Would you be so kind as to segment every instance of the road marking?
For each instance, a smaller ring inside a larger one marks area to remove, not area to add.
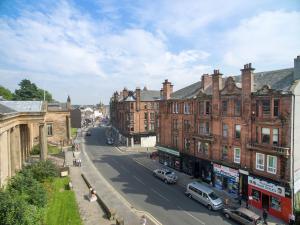
[[[146,185],[142,180],[135,176],[133,176],[137,181],[144,185]]]
[[[164,196],[162,195],[158,192],[152,188],[150,190],[159,196],[167,201],[171,202],[170,201],[170,200]]]
[[[190,213],[184,210],[182,210],[184,209],[179,206],[176,207],[186,214],[190,216],[197,221],[202,224],[205,225],[205,223],[196,217],[194,216]]]
[[[116,150],[123,154],[125,154],[125,152],[121,151],[118,147],[114,147]]]

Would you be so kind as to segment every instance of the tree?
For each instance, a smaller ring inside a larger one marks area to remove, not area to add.
[[[14,100],[44,100],[44,90],[37,87],[35,83],[31,83],[31,81],[27,79],[23,79],[19,84],[20,88],[16,90],[15,89],[15,93]],[[45,100],[51,102],[53,101],[52,96],[48,91],[45,91]]]
[[[8,89],[2,86],[0,86],[0,96],[1,96],[6,100],[12,100],[13,98],[13,93]]]

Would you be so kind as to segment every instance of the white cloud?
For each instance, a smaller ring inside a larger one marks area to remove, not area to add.
[[[57,6],[46,13],[35,11],[23,11],[20,17],[12,18],[0,18],[0,64],[2,68],[0,72],[10,86],[12,82],[9,77],[17,82],[26,77],[50,90],[56,99],[64,101],[68,93],[75,103],[94,103],[102,99],[107,102],[114,90],[119,90],[125,86],[133,89],[137,86],[147,85],[149,89],[161,89],[161,83],[166,77],[180,87],[200,79],[200,75],[205,72],[206,66],[201,62],[209,56],[207,52],[196,50],[184,50],[174,53],[167,48],[167,38],[160,32],[152,33],[143,29],[128,28],[117,33],[111,29],[109,23],[99,21],[95,23],[92,19],[64,1],[61,1]],[[46,86],[43,82],[39,80],[46,80]],[[20,74],[17,81],[16,74]]]
[[[226,35],[224,44],[225,48],[224,63],[227,65],[239,68],[244,64],[250,62],[254,63],[256,65],[263,65],[265,69],[275,69],[274,65],[278,68],[288,65],[292,65],[292,60],[296,55],[300,53],[300,28],[299,24],[300,18],[300,12],[272,11],[268,11],[243,21],[234,29],[229,31]]]

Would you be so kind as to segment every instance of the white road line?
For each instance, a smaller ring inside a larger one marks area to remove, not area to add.
[[[162,195],[158,192],[152,188],[150,190],[159,196],[167,201],[171,202],[170,201],[170,200],[164,196]]]
[[[144,185],[146,185],[142,180],[135,176],[133,176],[137,181]]]
[[[205,223],[196,217],[192,215],[192,214],[184,210],[182,210],[184,209],[179,206],[176,207],[186,214],[190,216],[197,221],[203,225],[205,225]]]
[[[120,150],[119,149],[118,147],[114,147],[116,150],[123,154],[124,154],[124,152]]]

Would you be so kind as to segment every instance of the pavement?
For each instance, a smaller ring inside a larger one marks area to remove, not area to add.
[[[83,179],[81,175],[81,167],[74,167],[73,164],[73,155],[72,151],[66,151],[65,154],[65,161],[68,166],[69,164],[70,172],[70,176],[77,202],[80,214],[82,220],[85,225],[112,225],[116,223],[114,222],[109,220],[105,218],[105,215],[102,209],[97,202],[89,202],[88,197],[89,189]],[[75,155],[77,158],[81,157],[81,156],[80,152],[76,152]]]
[[[85,151],[84,138],[78,136],[77,141],[81,143],[80,146],[79,152],[75,152],[75,157],[82,160],[82,167],[73,167],[73,155],[71,151],[66,152],[66,162],[70,167],[70,175],[82,217],[86,225],[103,224],[103,225],[116,224],[104,218],[104,213],[100,206],[96,202],[92,202],[87,201],[86,196],[89,191],[81,176],[81,173],[84,174],[87,179],[98,195],[107,206],[112,209],[116,212],[117,218],[122,218],[125,225],[137,225],[141,224],[141,218],[144,214],[147,219],[147,225],[162,225],[152,215],[144,211],[140,211],[136,209],[128,203],[128,201],[124,198],[110,185],[96,168],[93,163],[89,158]]]
[[[165,166],[158,162],[158,158],[154,159],[150,159],[150,156],[151,152],[156,151],[156,148],[145,148],[140,147],[140,148],[136,147],[132,148],[131,147],[117,146],[118,149],[122,152],[128,154],[132,154],[133,159],[139,164],[148,169],[152,171],[155,169],[164,167],[165,169]],[[228,193],[215,188],[208,184],[192,177],[184,173],[176,171],[176,172],[178,176],[178,180],[177,185],[181,186],[181,187],[185,188],[187,184],[195,181],[200,182],[204,185],[205,185],[214,190],[214,191],[223,201],[224,203],[225,199],[229,199],[229,207],[233,207],[235,208],[240,206],[237,200],[231,198],[233,197],[228,194]],[[283,221],[277,218],[270,215],[268,215],[268,220],[267,218],[268,225],[284,225],[287,224]],[[249,204],[249,209],[259,215],[262,215],[262,210],[261,210],[250,205]],[[242,206],[244,206],[247,204],[244,202],[242,202]]]

